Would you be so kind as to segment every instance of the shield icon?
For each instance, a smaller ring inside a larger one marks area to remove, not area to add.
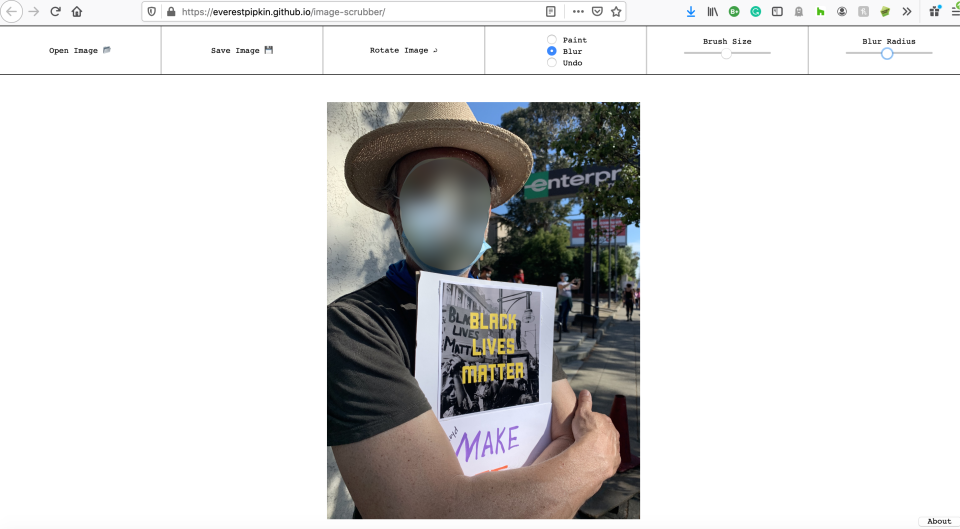
[[[592,8],[592,14],[595,16],[599,16],[601,15],[603,11],[603,7],[601,6],[595,6],[593,7]]]
[[[153,16],[155,16],[156,12],[156,7],[151,6],[147,8],[147,14],[152,17]]]

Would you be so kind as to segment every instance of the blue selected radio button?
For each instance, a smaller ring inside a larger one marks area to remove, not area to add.
[[[549,46],[547,50],[548,55],[552,56],[556,55],[557,51],[556,47],[552,46]]]

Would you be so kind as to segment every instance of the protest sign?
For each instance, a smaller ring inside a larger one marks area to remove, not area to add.
[[[550,442],[551,403],[554,287],[483,281],[422,272],[418,284],[416,378],[434,412],[448,436],[466,475],[529,465]]]

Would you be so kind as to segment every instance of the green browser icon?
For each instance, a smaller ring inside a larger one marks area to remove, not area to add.
[[[883,6],[880,11],[880,12],[883,18],[884,17],[888,16],[890,12],[890,8],[885,6]]]

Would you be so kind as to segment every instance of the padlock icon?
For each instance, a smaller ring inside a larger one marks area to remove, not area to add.
[[[175,10],[174,7],[169,7],[167,11],[167,15],[168,17],[172,17],[176,16]]]

